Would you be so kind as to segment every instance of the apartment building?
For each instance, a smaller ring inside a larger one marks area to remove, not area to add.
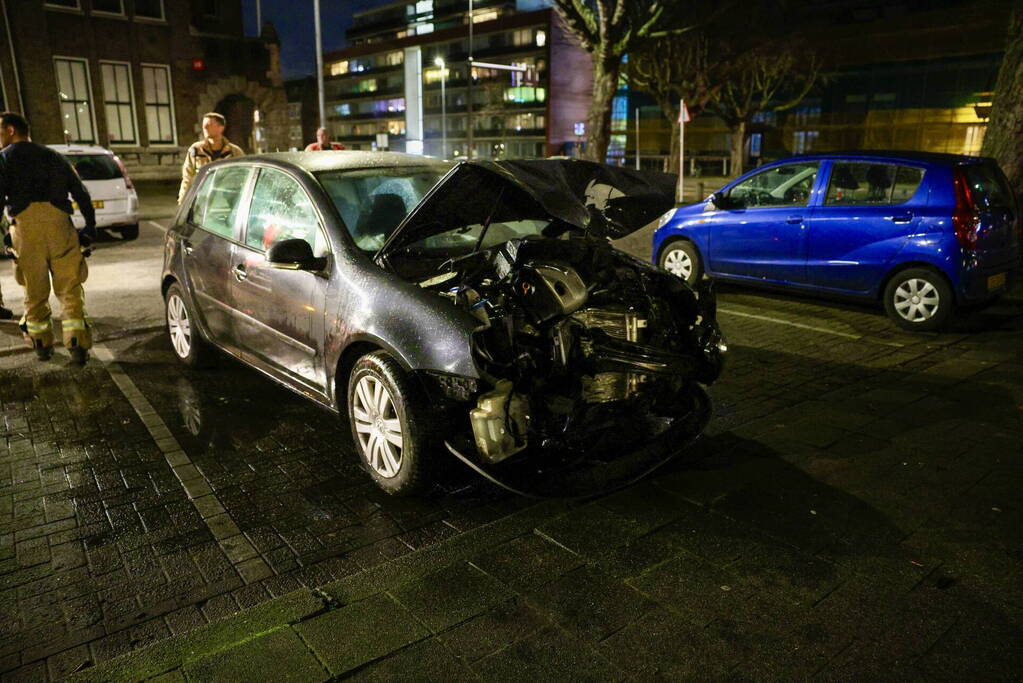
[[[558,15],[542,0],[475,0],[471,18],[466,0],[405,0],[358,14],[346,35],[352,47],[325,55],[325,92],[328,125],[334,137],[351,149],[387,149],[447,158],[467,158],[484,159],[527,158],[569,153],[581,140],[577,124],[585,120],[592,86],[590,56],[577,45]],[[514,66],[516,71],[501,70],[491,65]]]
[[[287,149],[288,131],[286,99],[280,75],[277,36],[268,24],[260,38],[245,37],[242,19],[242,0],[0,0],[0,96],[3,108],[23,113],[30,120],[34,140],[45,144],[67,142],[102,145],[113,149],[126,163],[135,177],[172,177],[178,174],[185,149],[199,137],[201,113],[216,109],[228,118],[227,136],[248,151]]]

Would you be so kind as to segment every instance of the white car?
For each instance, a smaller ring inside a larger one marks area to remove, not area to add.
[[[68,145],[48,145],[67,159],[76,170],[92,199],[95,211],[97,228],[119,233],[122,239],[131,240],[138,236],[138,197],[132,182],[121,160],[108,149],[98,146]],[[84,219],[77,209],[72,217],[75,228],[84,227]]]

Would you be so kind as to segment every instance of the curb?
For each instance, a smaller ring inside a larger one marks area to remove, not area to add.
[[[530,531],[542,521],[566,512],[573,504],[563,501],[545,501],[488,524],[470,530],[443,543],[416,551],[378,566],[317,588],[297,590],[191,632],[169,638],[142,649],[125,654],[72,675],[68,681],[136,681],[151,678],[231,649],[254,639],[311,619],[396,586],[420,579],[454,562],[462,561]]]

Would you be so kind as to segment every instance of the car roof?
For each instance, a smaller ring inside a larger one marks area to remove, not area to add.
[[[987,157],[941,153],[926,152],[907,150],[857,150],[844,152],[833,152],[799,155],[778,160],[784,162],[788,162],[800,160],[833,160],[837,159],[872,160],[901,160],[921,162],[944,165],[952,165],[966,163],[976,163],[990,161]]]
[[[89,145],[63,144],[52,144],[46,146],[62,154],[102,154],[113,155],[112,151],[101,146]]]
[[[442,168],[450,167],[449,163],[430,157],[392,152],[352,151],[313,151],[309,152],[283,152],[246,156],[220,162],[227,163],[265,162],[286,167],[296,167],[310,173],[333,170],[351,170],[377,167],[382,168],[436,166]]]

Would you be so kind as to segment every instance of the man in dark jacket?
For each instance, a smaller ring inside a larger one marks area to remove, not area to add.
[[[88,273],[81,247],[89,245],[95,236],[95,215],[90,195],[69,163],[54,150],[30,141],[28,122],[18,114],[5,111],[0,117],[0,211],[6,206],[12,219],[11,238],[16,257],[15,278],[25,289],[25,312],[22,318],[22,330],[42,361],[51,358],[54,344],[49,299],[52,278],[53,289],[61,303],[63,341],[74,363],[85,364],[92,343],[90,326],[84,310],[84,291],[82,285]],[[73,197],[85,220],[85,228],[76,232],[70,217],[74,210],[68,195]]]

